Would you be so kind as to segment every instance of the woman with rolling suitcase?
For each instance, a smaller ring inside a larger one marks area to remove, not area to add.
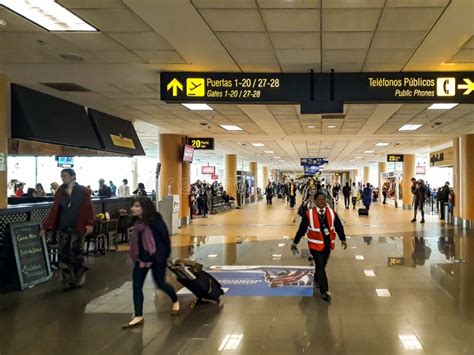
[[[131,208],[131,214],[138,219],[134,225],[130,245],[130,258],[134,264],[133,275],[133,299],[135,314],[132,320],[123,326],[124,329],[131,328],[144,324],[143,309],[144,296],[143,293],[143,287],[149,268],[151,270],[156,286],[162,290],[169,296],[173,303],[170,315],[174,316],[179,313],[179,303],[177,295],[172,286],[165,281],[167,262],[171,249],[171,244],[167,228],[161,216],[156,210],[155,206],[149,198],[145,197],[138,197],[134,202]]]

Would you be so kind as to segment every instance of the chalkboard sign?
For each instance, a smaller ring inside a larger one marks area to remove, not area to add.
[[[10,224],[10,231],[20,284],[22,290],[48,280],[52,277],[52,273],[49,261],[48,251],[45,240],[40,235],[40,225],[36,222],[27,222],[23,223]]]

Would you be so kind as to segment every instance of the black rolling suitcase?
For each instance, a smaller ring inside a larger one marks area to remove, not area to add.
[[[194,294],[197,298],[199,303],[206,301],[213,301],[220,304],[220,298],[224,293],[224,292],[219,282],[211,275],[202,269],[202,264],[200,268],[196,262],[194,266],[188,266],[182,263],[173,263],[168,260],[168,268],[177,276],[177,281]]]
[[[358,211],[358,215],[361,216],[368,216],[368,212],[370,212],[365,208],[360,208]]]

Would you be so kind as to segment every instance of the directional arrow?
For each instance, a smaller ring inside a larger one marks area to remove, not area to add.
[[[463,93],[463,95],[467,95],[474,91],[474,82],[473,82],[469,79],[465,79],[464,77],[463,81],[467,84],[460,84],[458,85],[458,89],[463,89],[467,90]]]
[[[181,90],[183,90],[183,86],[176,78],[172,78],[174,79],[167,85],[167,90],[168,92],[171,88],[173,90],[172,92],[172,96],[177,96],[178,94],[178,89]]]

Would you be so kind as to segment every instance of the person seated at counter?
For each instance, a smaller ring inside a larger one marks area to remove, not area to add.
[[[35,197],[43,197],[47,194],[46,193],[41,183],[37,183],[39,184],[36,184],[34,191],[32,192],[32,196]]]
[[[54,196],[59,189],[59,184],[56,182],[52,182],[50,185],[50,189],[53,196]]]
[[[15,197],[20,197],[24,195],[25,194],[23,188],[24,190],[25,184],[21,182],[20,182],[16,184],[15,195]]]
[[[105,180],[104,179],[100,179],[99,182],[99,189],[97,195],[100,197],[111,197],[112,195],[110,187],[105,184]]]
[[[138,183],[138,188],[134,191],[133,192],[134,195],[139,196],[147,196],[147,193],[145,189],[145,185],[142,183]]]
[[[26,194],[25,194],[20,197],[29,198],[33,198],[34,196],[35,189],[33,188],[28,188]]]

